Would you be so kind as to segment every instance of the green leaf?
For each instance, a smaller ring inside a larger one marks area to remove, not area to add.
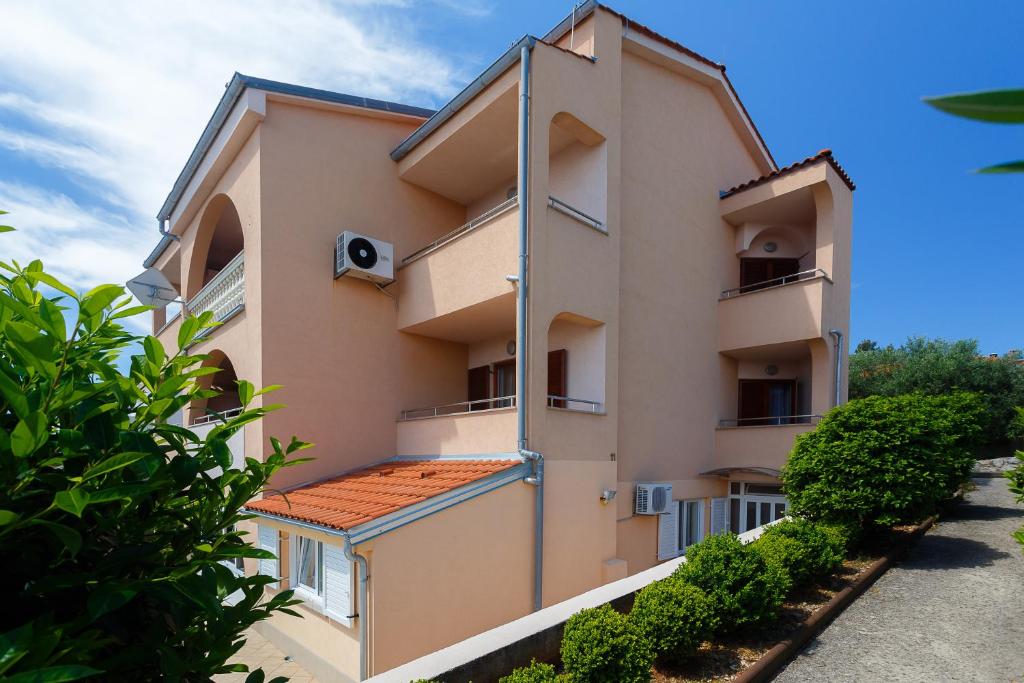
[[[29,277],[29,279],[41,282],[63,293],[77,301],[78,297],[77,293],[71,288],[61,282],[56,278],[49,274],[41,271],[35,271]]]
[[[162,344],[154,336],[146,336],[143,341],[143,345],[146,357],[152,363],[157,366],[162,365],[166,357]]]
[[[926,103],[942,111],[965,118],[987,122],[1004,123],[1024,123],[1024,89],[1004,89],[923,98]]]
[[[58,507],[80,518],[85,508],[90,503],[89,492],[77,488],[64,491],[57,492],[54,498],[54,504]]]
[[[0,368],[0,392],[6,400],[17,417],[24,419],[29,413],[28,402],[23,388],[8,377],[5,371]]]
[[[265,672],[261,669],[256,669],[249,674],[245,680],[245,683],[264,683],[265,679]]]
[[[15,228],[11,226],[7,225],[0,225],[0,233],[3,233],[15,231]]]
[[[7,683],[61,683],[78,680],[103,673],[102,671],[81,665],[64,665],[42,668],[16,674],[3,680]]]
[[[88,596],[87,607],[89,615],[93,620],[128,603],[137,593],[136,589],[124,586],[117,586],[110,584],[104,584]]]
[[[11,448],[16,457],[25,457],[37,451],[47,440],[49,436],[49,428],[47,416],[41,412],[37,411],[27,415],[19,421],[11,433]]]
[[[207,543],[203,543],[205,544],[200,544],[196,546],[196,550],[205,553],[211,553],[213,550],[213,546]]]
[[[276,391],[284,387],[283,385],[277,384],[272,384],[263,388],[256,392],[257,396]]]
[[[975,172],[981,174],[1024,173],[1024,160],[994,165],[980,169]]]
[[[32,644],[33,622],[30,621],[15,629],[0,634],[0,675],[6,671],[18,661],[28,654]]]
[[[196,317],[190,315],[183,320],[179,328],[177,341],[178,347],[183,349],[190,345],[199,329],[200,323]]]
[[[5,526],[13,523],[19,519],[20,515],[12,511],[0,509],[0,526]]]
[[[255,389],[253,384],[246,380],[237,380],[238,394],[241,404],[244,407],[250,403],[254,395]]]
[[[82,541],[80,534],[75,530],[65,525],[45,520],[36,519],[29,522],[30,525],[41,526],[49,530],[62,542],[72,555],[77,554],[81,547]]]
[[[45,324],[47,332],[59,340],[63,341],[67,338],[66,322],[60,307],[49,300],[44,298],[40,302],[39,311],[40,317]]]
[[[138,315],[155,309],[155,306],[143,305],[121,309],[109,316],[111,320],[119,319]]]
[[[139,452],[124,452],[106,459],[86,470],[82,477],[83,481],[91,479],[97,476],[117,470],[130,465],[148,455],[147,453]]]
[[[114,302],[116,299],[124,294],[124,288],[118,285],[108,284],[103,284],[94,288],[85,294],[81,300],[80,313],[83,317],[90,318],[100,313]]]

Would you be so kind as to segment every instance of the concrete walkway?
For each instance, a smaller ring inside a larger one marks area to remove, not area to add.
[[[1024,523],[1024,507],[1015,502],[1005,479],[974,479],[977,489],[969,493],[966,501],[940,522],[894,567],[809,644],[775,679],[779,683],[796,683],[825,681],[904,682],[975,681],[989,683],[1024,681],[1024,553],[1009,534]]]
[[[280,676],[286,677],[293,683],[316,683],[315,679],[297,663],[286,658],[286,655],[252,628],[246,630],[246,642],[236,655],[231,659],[229,663],[243,663],[248,665],[251,671],[261,667],[266,675],[264,680],[270,682],[273,678]],[[219,674],[213,677],[214,683],[243,683],[249,674],[244,673]]]

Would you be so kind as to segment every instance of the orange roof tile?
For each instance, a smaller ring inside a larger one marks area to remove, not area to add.
[[[330,479],[299,487],[283,494],[271,495],[243,506],[249,511],[266,513],[341,530],[347,530],[395,511],[519,465],[521,460],[475,460],[434,459],[390,461]]]
[[[831,150],[826,148],[821,150],[816,154],[773,172],[735,186],[721,194],[722,199],[743,190],[760,185],[773,179],[805,167],[822,160],[828,162],[836,171],[852,192],[857,188],[848,174],[834,158]]]

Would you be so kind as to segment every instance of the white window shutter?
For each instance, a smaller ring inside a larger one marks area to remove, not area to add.
[[[334,621],[347,626],[351,626],[354,614],[352,596],[352,563],[345,557],[341,547],[324,543],[323,547],[324,595],[324,612]]]
[[[658,516],[658,560],[665,560],[679,556],[678,545],[678,513],[679,507],[678,502],[673,500],[668,507],[668,511]]]
[[[269,551],[275,555],[275,559],[260,559],[258,567],[259,574],[274,577],[275,579],[280,578],[279,563],[279,556],[280,552],[279,543],[279,534],[277,529],[264,525],[258,525],[258,545],[259,549]],[[279,584],[276,580],[271,586],[273,588],[278,588]]]
[[[729,530],[729,521],[728,517],[729,505],[729,497],[711,498],[711,515],[710,532],[712,535],[724,533]]]

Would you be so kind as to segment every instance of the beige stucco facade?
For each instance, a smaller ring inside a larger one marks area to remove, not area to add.
[[[244,259],[243,300],[225,312],[225,323],[188,351],[213,354],[240,379],[284,386],[268,399],[288,406],[244,430],[244,454],[260,458],[270,435],[310,440],[314,462],[282,471],[272,485],[283,490],[397,456],[464,457],[517,453],[517,411],[525,407],[527,448],[544,454],[543,603],[548,605],[659,562],[660,516],[634,513],[637,482],[671,483],[674,501],[700,501],[702,534],[714,529],[712,499],[737,499],[722,509],[746,510],[745,483],[771,486],[797,436],[846,394],[846,336],[849,324],[852,184],[829,155],[818,155],[780,173],[722,71],[690,52],[599,7],[585,14],[573,33],[532,43],[528,141],[528,308],[525,322],[516,316],[519,231],[521,205],[516,201],[520,64],[518,60],[396,161],[389,154],[424,123],[425,115],[362,106],[269,87],[245,86],[167,218],[170,240],[153,260],[187,300],[207,295],[227,277],[214,261],[238,245]],[[532,610],[535,486],[518,480],[353,546],[369,560],[369,600],[348,627],[311,609],[305,620],[280,615],[261,627],[312,671],[352,680],[359,678],[358,620],[367,619],[368,673],[375,674]],[[394,245],[395,282],[382,286],[351,277],[332,278],[334,239],[347,229]],[[742,263],[770,256],[789,279],[747,286]],[[525,406],[515,406],[498,375],[525,362]],[[486,367],[488,398],[470,411],[470,371]],[[157,310],[154,323],[158,338],[172,350],[180,322]],[[337,544],[338,536],[262,519],[285,535],[299,533]],[[548,362],[562,351],[561,396],[553,397]],[[748,414],[761,398],[772,414]],[[514,345],[524,322],[526,346]]]

